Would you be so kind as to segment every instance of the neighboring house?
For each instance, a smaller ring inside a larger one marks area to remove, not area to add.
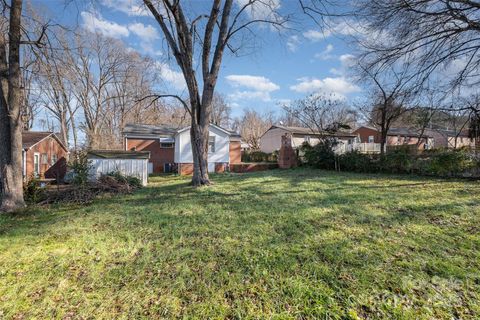
[[[23,152],[22,156],[23,160],[23,173],[24,181],[32,177],[59,179],[60,181],[65,176],[66,170],[66,164],[68,156],[68,149],[53,132],[44,132],[26,131],[22,133],[22,146]]]
[[[124,150],[149,151],[150,155],[148,173],[154,173],[171,172],[176,169],[181,174],[193,174],[193,158],[190,137],[190,127],[180,128],[176,128],[170,125],[161,125],[127,124],[123,130],[124,144]],[[223,172],[229,164],[241,163],[241,140],[238,134],[215,125],[211,124],[209,128],[208,167],[209,172]]]
[[[386,146],[409,145],[418,145],[418,150],[428,149],[432,148],[434,144],[434,139],[429,135],[425,133],[421,135],[415,130],[407,128],[390,128],[387,135],[387,141]],[[381,133],[378,129],[371,127],[365,126],[361,126],[352,133],[357,135],[360,143],[375,143],[377,144],[381,143]]]
[[[427,129],[426,132],[434,138],[436,148],[457,148],[466,147],[475,148],[475,140],[468,136],[468,131],[465,130],[461,131],[450,130],[438,129]]]
[[[332,134],[313,130],[309,128],[297,127],[289,127],[277,125],[273,125],[260,137],[260,150],[263,152],[270,153],[280,149],[282,142],[282,136],[289,135],[291,136],[291,145],[295,150],[305,142],[315,145],[320,141],[321,137],[330,136],[335,138],[339,141],[340,145],[346,145],[353,144],[356,138],[355,134],[344,132],[339,132]]]

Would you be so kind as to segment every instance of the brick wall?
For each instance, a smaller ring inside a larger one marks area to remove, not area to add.
[[[288,133],[282,136],[281,145],[278,158],[278,167],[284,169],[292,168],[297,166],[297,160],[296,153],[292,146],[292,136]]]
[[[241,142],[239,141],[230,141],[229,153],[230,161],[231,164],[241,163]]]
[[[25,153],[26,161],[26,177],[27,179],[33,176],[34,170],[34,154],[37,153],[40,155],[39,160],[40,177],[45,177],[46,172],[51,168],[52,164],[52,156],[55,155],[57,156],[57,162],[61,160],[66,162],[67,157],[68,153],[55,138],[48,137],[32,147]],[[63,178],[66,172],[66,166],[60,166],[57,168],[61,171],[57,173]],[[47,154],[47,163],[42,163],[42,154]]]
[[[153,173],[160,173],[164,172],[164,164],[169,163],[174,163],[174,148],[161,148],[160,140],[154,139],[138,139],[128,138],[126,141],[126,150],[146,151],[150,151],[150,157],[149,162],[153,163]]]

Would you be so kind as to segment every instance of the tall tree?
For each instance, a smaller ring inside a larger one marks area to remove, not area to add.
[[[356,111],[351,108],[343,101],[332,95],[318,94],[313,94],[303,99],[297,100],[290,104],[284,105],[283,108],[286,114],[298,120],[301,125],[308,128],[314,132],[323,132],[330,133],[342,129],[348,129],[354,127],[356,120]]]
[[[236,123],[234,124],[235,128],[240,134],[245,142],[248,143],[251,148],[255,150],[260,150],[260,139],[263,134],[275,123],[275,120],[272,113],[260,113],[252,109],[248,109],[244,111],[243,116],[235,121]]]
[[[419,89],[413,89],[409,86],[411,78],[407,68],[399,68],[402,70],[397,72],[393,67],[372,69],[367,68],[359,64],[362,73],[363,81],[370,86],[373,94],[372,98],[363,109],[367,117],[368,122],[380,130],[381,155],[385,154],[388,132],[393,123],[403,115],[410,109],[409,104]]]
[[[451,89],[458,86],[474,86],[480,84],[480,36],[480,23],[478,19],[478,14],[480,10],[480,2],[471,0],[393,0],[389,1],[379,0],[361,0],[356,2],[353,16],[357,17],[365,34],[361,42],[366,55],[370,56],[373,65],[391,65],[397,63],[407,63],[414,68],[420,82],[440,77],[447,81]]]
[[[176,96],[188,111],[191,117],[191,125],[190,132],[194,166],[192,184],[198,186],[210,184],[207,167],[209,124],[211,119],[212,103],[219,72],[225,49],[237,50],[232,40],[245,31],[252,31],[253,25],[257,23],[267,23],[276,27],[281,27],[288,21],[287,17],[280,16],[277,12],[278,2],[270,0],[251,0],[247,1],[221,0],[213,0],[209,9],[204,14],[190,14],[185,11],[181,0],[142,0],[155,18],[163,33],[170,49],[185,79],[189,96],[188,103],[180,97]],[[200,55],[201,77],[199,78],[195,71],[194,59],[197,49]]]
[[[23,124],[21,115],[22,97],[21,79],[20,56],[21,37],[22,27],[21,23],[22,13],[22,0],[12,0],[9,9],[9,17],[8,22],[3,19],[2,23],[5,24],[0,37],[0,149],[0,177],[1,199],[0,211],[12,211],[25,206],[23,195],[22,152],[22,134]]]
[[[230,126],[230,120],[231,108],[222,94],[215,93],[213,99],[212,104],[211,123],[220,126],[227,128]]]

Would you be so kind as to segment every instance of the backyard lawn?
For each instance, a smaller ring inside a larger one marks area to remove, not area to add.
[[[355,174],[298,169],[284,171],[276,170],[242,175],[232,174],[214,175],[215,186],[198,189],[189,188],[187,177],[168,176],[151,178],[149,186],[130,195],[104,197],[89,205],[80,206],[64,205],[33,209],[13,215],[0,215],[0,319],[61,318],[70,319],[203,318],[272,318],[375,319],[480,319],[480,183],[399,176]]]

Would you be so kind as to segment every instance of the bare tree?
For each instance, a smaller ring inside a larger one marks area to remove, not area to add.
[[[0,211],[12,211],[25,206],[23,195],[22,150],[22,130],[23,126],[21,114],[22,96],[21,81],[20,52],[22,27],[21,23],[22,13],[22,0],[12,0],[8,10],[5,2],[3,5],[4,12],[9,10],[9,18],[2,17],[2,32],[0,36],[0,155],[0,176],[1,200]]]
[[[219,126],[226,127],[230,127],[230,120],[231,108],[223,95],[215,93],[213,99],[212,104],[211,123]]]
[[[319,133],[332,133],[342,129],[348,129],[354,127],[356,120],[356,111],[351,108],[343,101],[332,95],[318,94],[313,94],[303,99],[297,100],[290,104],[282,106],[287,115],[289,115],[298,120],[301,125],[308,128],[314,132]]]
[[[213,0],[210,9],[199,15],[185,11],[180,0],[142,0],[146,6],[154,16],[164,35],[170,49],[185,79],[189,97],[188,103],[180,97],[176,96],[188,111],[191,117],[191,126],[190,130],[194,167],[192,181],[193,186],[206,185],[210,184],[207,168],[208,142],[208,128],[211,117],[213,97],[225,49],[228,48],[234,52],[238,50],[233,41],[235,37],[245,32],[253,33],[252,28],[254,24],[267,23],[275,27],[282,27],[288,19],[279,15],[274,1],[266,0],[252,0],[236,3],[232,0]],[[198,51],[200,58],[195,60],[200,61],[201,82],[195,71],[194,60]],[[258,15],[259,10],[267,14]]]
[[[242,117],[236,120],[234,125],[236,129],[240,134],[243,140],[250,145],[252,149],[256,150],[260,150],[260,138],[275,122],[274,118],[272,113],[266,113],[262,114],[252,109],[246,109]]]
[[[369,122],[380,130],[381,155],[385,154],[385,148],[387,141],[388,132],[392,124],[408,111],[410,107],[408,105],[417,92],[415,89],[408,87],[411,78],[407,68],[403,67],[401,71],[397,71],[393,68],[379,69],[368,69],[359,64],[364,82],[371,87],[373,94],[372,101],[362,108],[366,115]]]
[[[446,78],[452,88],[459,86],[476,86],[480,80],[479,74],[480,60],[480,24],[478,18],[480,7],[479,1],[463,0],[394,0],[390,1],[378,0],[363,0],[356,2],[354,15],[363,27],[364,33],[368,34],[361,42],[372,64],[378,66],[408,63],[413,67],[420,83],[433,78],[438,78],[438,72],[442,72],[446,67],[453,76],[449,78],[446,73],[441,74],[440,78]]]

